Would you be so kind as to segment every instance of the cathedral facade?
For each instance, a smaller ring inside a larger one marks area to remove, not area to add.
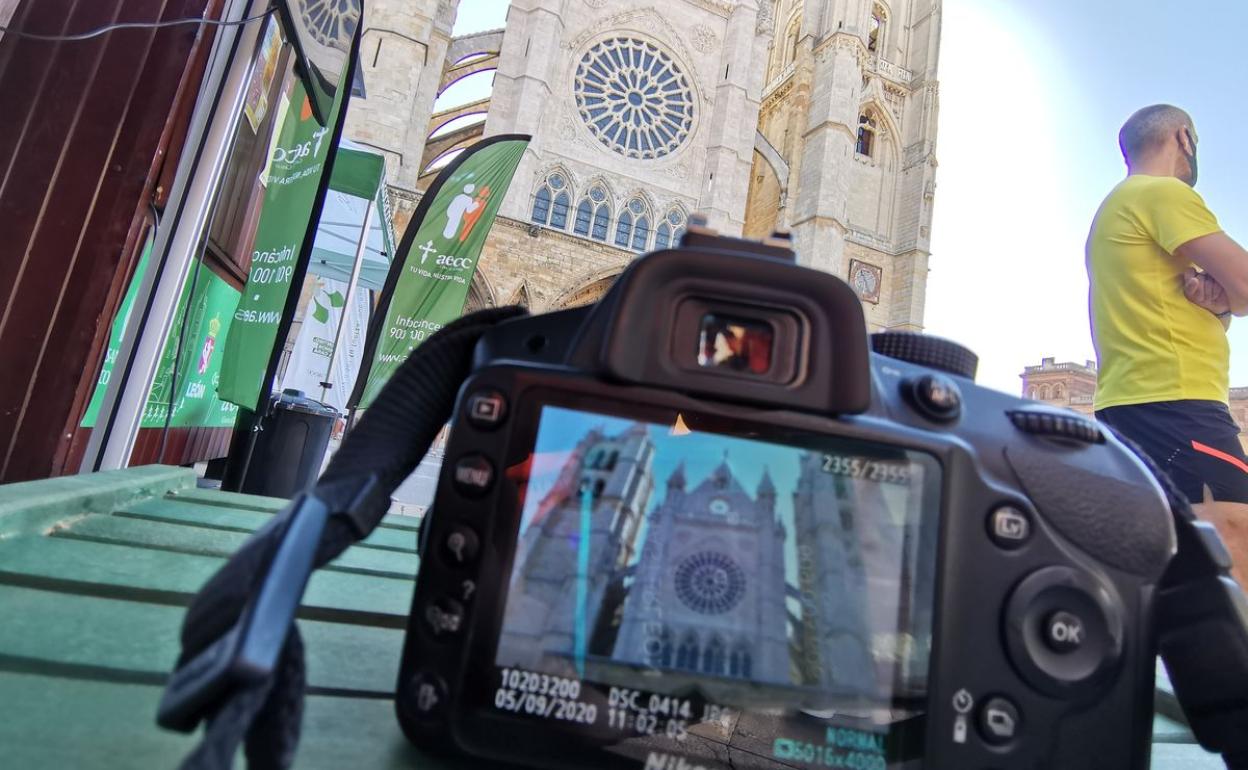
[[[800,263],[841,276],[860,294],[871,329],[922,327],[934,186],[940,0],[675,0],[665,3],[607,0],[512,0],[504,29],[455,38],[450,33],[456,14],[473,10],[468,0],[382,0],[371,7],[362,45],[363,95],[353,99],[345,136],[384,152],[397,231],[401,231],[422,191],[451,156],[484,136],[519,132],[533,136],[478,265],[467,309],[518,302],[539,311],[593,302],[637,254],[674,245],[695,211],[723,234],[757,237],[779,230],[792,232]],[[494,88],[487,98],[434,110],[434,99],[451,86],[492,71]]]
[[[766,467],[752,490],[741,483],[728,455],[704,478],[689,478],[683,460],[659,479],[656,443],[643,424],[634,424],[612,436],[593,428],[578,442],[520,533],[499,641],[497,664],[578,677],[587,663],[595,671],[650,669],[787,686],[805,686],[848,697],[886,693],[922,659],[897,643],[897,632],[912,633],[910,618],[930,624],[930,610],[911,608],[917,545],[908,535],[896,500],[882,500],[880,485],[828,474],[824,454],[794,450],[790,457],[798,474],[790,489],[779,490]],[[786,527],[778,503],[784,497],[792,501],[791,525]]]

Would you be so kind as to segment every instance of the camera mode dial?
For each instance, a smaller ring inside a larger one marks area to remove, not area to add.
[[[890,332],[877,332],[871,335],[872,350],[878,354],[970,379],[975,379],[978,363],[977,355],[959,344],[937,337],[911,332]]]

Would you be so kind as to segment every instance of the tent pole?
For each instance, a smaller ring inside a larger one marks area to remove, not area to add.
[[[342,315],[334,337],[326,373],[322,386],[321,402],[325,400],[331,380],[343,330],[349,319],[353,301],[353,297],[358,285],[363,259],[371,229],[371,220],[375,200],[371,197],[367,202],[346,296]]]

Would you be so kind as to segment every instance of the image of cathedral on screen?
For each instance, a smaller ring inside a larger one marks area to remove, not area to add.
[[[935,187],[940,0],[512,0],[504,28],[455,36],[456,17],[474,12],[471,0],[384,0],[370,5],[361,45],[361,69],[343,135],[386,156],[387,199],[399,234],[440,168],[483,137],[515,133],[532,136],[478,264],[465,310],[520,303],[537,312],[594,302],[638,253],[675,245],[693,212],[701,212],[721,234],[762,237],[777,229],[791,231],[800,263],[846,279],[862,299],[870,329],[922,329]]]
[[[591,674],[614,665],[771,683],[864,694],[907,674],[916,660],[892,644],[909,611],[916,544],[891,510],[909,503],[883,499],[879,486],[827,474],[823,454],[769,445],[763,458],[756,442],[716,436],[724,456],[712,469],[705,463],[707,443],[684,445],[657,426],[617,421],[616,429],[604,428],[596,415],[579,415],[582,428],[563,441],[576,440],[541,493],[527,497],[495,663],[574,677],[579,644]],[[697,459],[709,472],[691,475],[687,462]],[[750,485],[743,483],[736,467],[752,468]],[[549,435],[538,438],[539,456]],[[778,486],[772,471],[786,480]]]

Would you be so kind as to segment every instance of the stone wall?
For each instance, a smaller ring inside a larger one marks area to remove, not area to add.
[[[512,304],[527,294],[529,308],[537,312],[594,301],[636,254],[630,251],[508,218],[498,217],[478,263],[478,276],[484,298],[497,305]]]

